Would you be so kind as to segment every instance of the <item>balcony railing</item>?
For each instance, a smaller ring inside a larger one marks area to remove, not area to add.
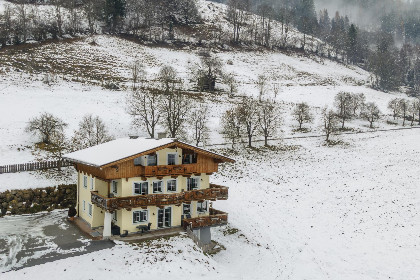
[[[159,176],[164,176],[183,175],[188,174],[203,173],[207,173],[215,171],[213,170],[203,170],[200,165],[196,164],[184,164],[180,165],[167,165],[149,166],[145,166],[144,169],[144,175],[146,176],[150,176],[154,177]],[[205,172],[202,171],[207,171]]]
[[[227,224],[228,218],[228,214],[224,212],[211,208],[210,209],[210,215],[201,217],[185,219],[182,221],[184,229],[188,230],[187,229],[187,228],[192,229],[210,226],[217,226]]]
[[[224,200],[228,199],[228,187],[219,186],[219,185],[210,184],[210,188],[182,192],[171,194],[159,194],[141,195],[125,197],[118,197],[108,198],[99,194],[93,190],[91,193],[91,199],[92,203],[105,210],[112,212],[119,209],[128,209],[151,206],[157,206],[159,207],[167,205],[180,205],[183,203],[189,203],[192,201],[200,201],[209,200],[213,201],[218,200]]]

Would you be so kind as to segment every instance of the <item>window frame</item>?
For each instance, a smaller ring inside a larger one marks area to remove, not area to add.
[[[132,220],[133,224],[147,223],[149,220],[149,210],[145,209],[147,210],[137,210],[132,212]],[[141,218],[141,213],[145,213],[146,215],[146,219],[142,221]],[[135,221],[134,215],[137,213],[139,213],[139,220],[137,221]]]
[[[157,166],[158,164],[157,160],[158,161],[157,153],[153,154],[147,155],[147,166]],[[150,158],[153,157],[155,158],[154,164],[150,164],[149,161],[150,163]]]
[[[182,213],[184,215],[191,215],[191,203],[185,203],[183,204]],[[185,211],[186,206],[188,206],[189,210],[189,211],[187,214]]]
[[[87,201],[83,200],[83,212],[86,212],[86,202]]]
[[[147,181],[135,181],[137,182],[133,182],[133,195],[147,195],[149,194],[149,182]],[[137,184],[140,184],[140,193],[136,193],[136,189],[135,185]],[[143,184],[147,184],[146,191],[146,192],[147,193],[143,194]]]
[[[87,188],[88,182],[87,178],[88,179],[87,175],[83,175],[83,186],[86,190]]]
[[[163,180],[154,180],[156,181],[152,181],[152,190],[153,194],[158,193],[163,193],[164,191]],[[159,182],[161,183],[160,190],[161,191],[155,191],[155,183],[159,183]]]
[[[90,203],[88,203],[88,214],[91,218],[93,214],[93,205]]]
[[[94,178],[92,175],[91,179],[91,183],[90,190],[94,190]]]
[[[113,221],[117,221],[118,219],[117,211],[114,211],[112,214],[112,219]]]
[[[177,192],[177,185],[178,185],[177,183],[177,179],[168,179],[166,182],[166,188],[167,192]],[[175,182],[175,188],[174,190],[170,190],[169,187],[169,182]]]
[[[202,202],[197,202],[196,209],[198,214],[199,213],[207,213],[208,211],[208,201],[206,200]],[[206,208],[205,206],[205,211],[200,211],[198,210],[201,209],[201,210],[204,208],[202,207],[205,202]],[[201,206],[199,209],[199,204],[201,204]]]
[[[200,181],[201,178],[197,176],[194,176],[187,178],[187,191],[197,190],[200,189],[200,183],[201,179]],[[191,188],[191,190],[188,184],[189,180],[190,180],[192,179],[196,180],[196,186],[195,188]]]
[[[167,152],[167,157],[166,164],[169,165],[177,165],[177,155],[178,155],[177,153],[169,152],[168,154]],[[174,156],[174,163],[172,164],[169,163],[169,156]]]
[[[112,180],[111,183],[111,193],[115,195],[119,194],[118,193],[118,181],[116,180]],[[114,192],[114,182],[116,187],[116,192]]]

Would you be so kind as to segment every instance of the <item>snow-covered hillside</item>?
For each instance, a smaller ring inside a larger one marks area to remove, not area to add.
[[[198,93],[190,77],[190,67],[199,61],[200,48],[186,44],[179,48],[150,46],[106,35],[69,39],[58,42],[6,49],[0,53],[0,165],[34,161],[33,144],[39,140],[24,131],[28,120],[44,112],[52,113],[67,122],[66,135],[71,136],[85,114],[101,116],[113,136],[120,137],[135,134],[146,136],[145,132],[132,127],[127,110],[126,98],[130,92],[131,80],[130,65],[139,59],[145,66],[148,80],[153,83],[162,65],[174,66],[193,100],[209,105],[211,135],[208,148],[227,154],[237,160],[236,164],[222,167],[219,173],[212,176],[212,182],[230,187],[228,200],[214,203],[215,208],[229,212],[229,227],[213,228],[213,238],[226,248],[214,256],[204,255],[191,240],[183,236],[137,245],[121,243],[113,248],[20,270],[0,274],[0,279],[42,279],[91,279],[125,278],[172,279],[391,279],[411,280],[418,279],[420,258],[419,173],[416,168],[420,162],[420,129],[336,136],[344,143],[332,147],[324,146],[322,138],[287,139],[269,142],[275,147],[248,149],[240,145],[232,152],[225,146],[210,146],[225,142],[220,133],[220,118],[225,110],[241,101],[243,96],[258,96],[257,77],[262,74],[268,77],[266,98],[274,98],[272,86],[278,83],[280,91],[274,102],[281,105],[282,123],[278,137],[321,135],[320,111],[322,107],[333,104],[334,96],[341,91],[365,94],[367,102],[374,101],[385,115],[376,125],[380,129],[401,127],[387,123],[390,118],[387,103],[395,97],[407,97],[401,93],[385,93],[369,88],[371,74],[355,66],[341,64],[314,56],[300,53],[282,53],[266,49],[254,50],[228,47],[212,49],[212,53],[222,60],[225,72],[233,74],[238,82],[238,89],[233,98],[228,96],[226,86],[218,83],[217,93]],[[73,182],[75,178],[54,180],[37,173],[0,174],[0,190],[45,186]],[[293,105],[299,102],[308,102],[316,118],[307,134],[294,132],[296,126],[290,115]],[[208,28],[217,23],[230,33],[230,27],[223,16],[225,5],[199,0],[199,10]],[[46,252],[55,247],[35,223],[29,226],[20,224],[0,234],[0,245],[7,244],[8,240],[18,240],[22,232],[32,231],[36,234],[23,237],[47,241]],[[372,131],[365,120],[353,120],[346,125],[356,131]],[[51,219],[46,219],[42,226],[59,221],[66,213],[54,212]],[[290,35],[297,45],[302,35],[292,29]],[[44,83],[45,75],[52,72],[56,79],[49,84]],[[115,84],[121,90],[108,90],[109,83]],[[8,245],[12,255],[19,248]],[[13,263],[7,267],[19,267],[23,263]],[[27,220],[11,217],[13,221]],[[0,225],[8,219],[0,219]]]
[[[206,256],[200,253],[191,240],[180,237],[140,244],[140,248],[126,244],[120,244],[113,248],[4,274],[5,279],[33,279],[33,275],[49,280],[60,272],[60,279],[100,279],[114,277],[160,279],[167,277],[174,279],[325,279],[389,279],[414,280],[418,278],[420,257],[419,244],[420,211],[418,182],[420,178],[416,168],[420,159],[419,130],[405,130],[393,132],[346,136],[347,146],[325,147],[320,139],[287,140],[276,150],[249,150],[234,154],[237,164],[224,167],[214,179],[215,183],[230,186],[228,201],[215,202],[215,208],[229,212],[229,228],[213,228],[213,238],[227,249],[214,256]]]
[[[131,119],[126,110],[127,105],[125,101],[130,89],[130,66],[136,59],[141,61],[146,65],[147,77],[153,81],[162,65],[174,66],[188,88],[193,88],[194,84],[190,81],[190,65],[199,61],[198,50],[176,50],[143,46],[126,40],[107,36],[96,36],[68,43],[47,44],[33,49],[31,56],[38,58],[36,63],[47,69],[59,61],[66,74],[57,74],[57,82],[48,85],[43,82],[44,74],[34,74],[14,71],[14,65],[26,61],[19,52],[2,59],[6,61],[5,71],[0,82],[1,101],[0,106],[0,164],[11,164],[28,162],[34,159],[31,146],[37,140],[24,131],[27,121],[43,112],[52,113],[68,123],[67,133],[70,137],[84,115],[93,114],[101,117],[115,137],[120,137],[135,133],[145,135],[145,131],[137,131],[131,127]],[[335,95],[341,91],[365,94],[367,101],[377,102],[382,112],[386,113],[388,100],[402,94],[387,94],[369,88],[366,84],[370,73],[353,66],[347,66],[326,60],[321,61],[316,57],[307,57],[299,55],[288,55],[269,51],[253,52],[230,51],[215,53],[224,63],[225,71],[234,74],[238,83],[237,96],[258,96],[258,89],[255,83],[259,74],[263,74],[269,77],[267,97],[274,98],[271,86],[277,82],[281,87],[276,101],[281,104],[284,122],[282,136],[291,135],[294,127],[290,115],[293,104],[300,102],[308,102],[317,114],[324,105],[332,105]],[[219,133],[220,117],[227,108],[240,101],[240,98],[230,98],[225,94],[196,94],[203,98],[203,102],[211,105],[210,127],[212,131],[209,144],[225,142]],[[45,186],[45,180],[40,181],[26,173],[21,176],[9,175],[0,175],[0,189],[27,187],[27,183],[32,180],[31,187]],[[127,90],[111,91],[97,85],[110,76]],[[366,130],[364,121],[356,121],[352,126],[358,129]],[[312,126],[313,134],[320,134],[318,120]],[[378,126],[384,128],[389,126],[383,120]],[[90,44],[93,39],[97,44]],[[83,74],[93,79],[84,78]]]

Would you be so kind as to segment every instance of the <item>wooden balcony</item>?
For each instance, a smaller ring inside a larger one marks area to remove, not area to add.
[[[171,176],[186,175],[191,174],[210,173],[214,171],[215,170],[204,169],[198,164],[184,164],[180,165],[169,165],[149,166],[145,166],[144,169],[144,176],[147,177],[156,177]]]
[[[210,188],[182,192],[171,194],[159,194],[141,195],[125,197],[118,197],[108,198],[100,195],[94,191],[91,192],[91,200],[93,204],[107,211],[112,212],[119,209],[126,209],[130,210],[133,208],[138,208],[140,207],[145,208],[148,206],[155,206],[162,207],[166,205],[175,205],[179,206],[183,203],[189,203],[192,201],[201,201],[208,200],[212,201],[219,200],[224,200],[228,199],[228,187],[210,184]]]
[[[228,218],[228,214],[224,212],[211,208],[210,209],[210,215],[201,217],[185,219],[182,221],[184,229],[188,229],[186,228],[192,229],[211,226],[218,226],[222,225],[227,224]]]

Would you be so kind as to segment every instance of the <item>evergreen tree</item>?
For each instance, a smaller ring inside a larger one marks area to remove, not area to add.
[[[121,21],[124,17],[126,13],[126,1],[124,0],[105,0],[103,13],[104,19],[110,32],[113,33],[117,31],[117,28]]]

